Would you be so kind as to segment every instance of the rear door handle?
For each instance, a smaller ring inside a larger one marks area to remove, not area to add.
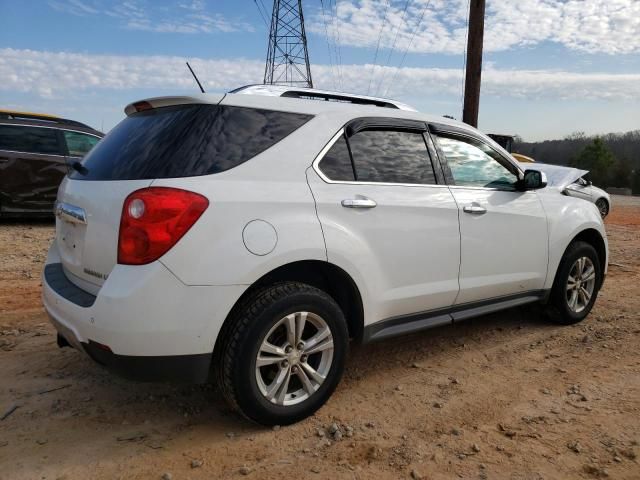
[[[5,157],[0,157],[0,163],[7,163],[11,160],[9,158]]]
[[[342,207],[349,208],[362,208],[367,209],[376,207],[377,203],[373,200],[366,197],[355,197],[357,198],[345,199],[341,201]]]
[[[486,213],[487,209],[477,204],[470,204],[472,205],[467,205],[463,207],[463,211],[466,213],[475,214],[477,215]]]

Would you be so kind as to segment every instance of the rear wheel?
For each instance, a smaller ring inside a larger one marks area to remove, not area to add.
[[[602,283],[602,273],[598,256],[594,247],[585,242],[580,241],[570,244],[560,264],[556,277],[551,295],[549,310],[552,319],[562,324],[572,324],[583,320],[590,312],[595,302],[600,287]]]
[[[608,215],[609,211],[609,205],[606,199],[602,198],[601,198],[596,201],[595,205],[596,205],[600,213],[602,218],[604,218]]]
[[[333,299],[323,291],[301,283],[288,282],[274,285],[256,292],[237,311],[223,334],[218,360],[218,378],[224,394],[229,404],[250,419],[266,425],[289,424],[309,416],[324,404],[336,387],[342,375],[348,346],[348,332],[342,311]]]

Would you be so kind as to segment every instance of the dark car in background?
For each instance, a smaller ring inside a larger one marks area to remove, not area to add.
[[[53,215],[53,209],[59,185],[73,163],[78,161],[105,135],[82,123],[49,115],[0,110],[0,217],[45,216]]]

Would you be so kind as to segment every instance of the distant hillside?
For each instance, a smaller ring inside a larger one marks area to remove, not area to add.
[[[628,163],[633,170],[640,171],[640,129],[624,133],[612,133],[596,136],[587,136],[580,132],[572,134],[561,140],[550,140],[539,142],[527,142],[517,138],[512,151],[527,155],[539,162],[563,165],[567,165],[583,149],[597,137],[601,138],[617,160]]]

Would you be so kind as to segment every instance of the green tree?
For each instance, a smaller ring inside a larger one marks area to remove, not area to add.
[[[596,137],[592,142],[585,147],[571,160],[570,165],[577,168],[590,171],[590,177],[594,184],[604,188],[608,187],[612,172],[612,168],[617,162],[615,157],[600,137]]]
[[[632,190],[634,194],[640,194],[640,169],[636,169],[632,174]]]
[[[632,185],[632,174],[633,174],[631,162],[627,158],[622,158],[615,164],[611,170],[611,174],[610,178],[609,185],[613,187],[624,188],[630,188]]]

